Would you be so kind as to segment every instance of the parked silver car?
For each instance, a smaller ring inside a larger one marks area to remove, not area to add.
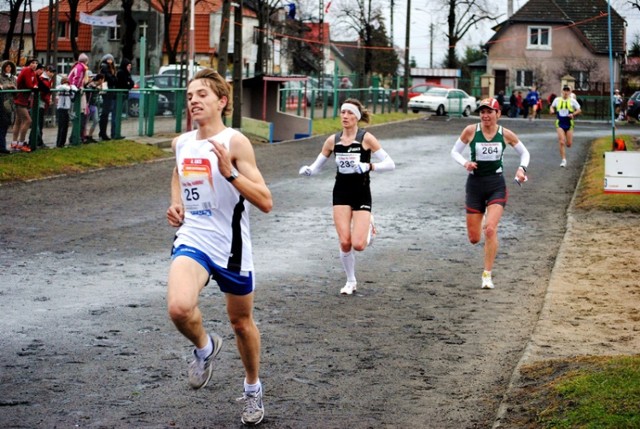
[[[469,116],[476,107],[476,101],[475,97],[468,95],[465,91],[458,89],[451,89],[434,87],[430,89],[423,94],[410,99],[407,106],[415,113],[422,111],[429,111],[434,112],[438,115],[442,115],[455,113]]]

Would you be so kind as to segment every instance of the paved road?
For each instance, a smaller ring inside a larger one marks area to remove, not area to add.
[[[500,228],[501,246],[494,271],[495,291],[479,290],[483,252],[466,241],[463,205],[465,172],[449,158],[450,148],[468,119],[445,121],[431,119],[370,128],[397,163],[397,171],[373,177],[374,212],[381,232],[374,246],[358,256],[358,295],[344,298],[337,294],[344,281],[330,206],[333,173],[328,169],[316,178],[297,177],[298,166],[313,160],[321,147],[322,138],[257,147],[257,159],[273,193],[275,205],[271,215],[252,211],[257,280],[256,315],[263,337],[263,380],[267,394],[264,428],[364,428],[370,427],[487,428],[494,421],[501,399],[540,312],[553,263],[564,234],[567,209],[591,138],[610,133],[605,125],[580,124],[567,169],[560,169],[552,122],[502,121],[522,138],[532,154],[528,183],[522,188],[509,184],[510,200]],[[208,328],[217,330],[226,340],[210,387],[194,392],[186,384],[186,363],[192,350],[167,320],[164,297],[172,231],[164,222],[172,164],[168,161],[3,187],[0,193],[0,297],[4,305],[0,326],[0,427],[239,427],[241,368],[217,288],[208,286],[201,301]],[[519,163],[515,151],[509,150],[504,159],[509,178]]]

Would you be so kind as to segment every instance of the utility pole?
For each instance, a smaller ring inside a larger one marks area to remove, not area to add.
[[[319,0],[319,24],[318,35],[320,43],[319,48],[318,65],[319,63],[318,72],[318,84],[319,88],[323,88],[324,78],[323,80],[324,72],[324,33],[324,26],[325,8],[323,0]]]
[[[391,47],[394,47],[394,0],[390,0],[390,37]]]
[[[430,68],[433,68],[433,35],[434,25],[432,22],[430,25]]]
[[[408,112],[408,94],[409,82],[410,66],[409,62],[410,34],[411,19],[410,18],[411,4],[411,0],[407,0],[406,26],[405,47],[404,70],[404,76],[403,85],[404,89],[403,104],[403,111],[406,115]]]
[[[46,59],[45,63],[56,67],[56,72],[66,72],[66,70],[58,70],[57,67],[58,25],[59,1],[49,0],[48,20],[47,47]]]
[[[234,7],[234,44],[233,67],[233,103],[232,126],[233,128],[240,129],[242,125],[242,85],[243,63],[243,57],[242,18],[243,0],[236,0]]]

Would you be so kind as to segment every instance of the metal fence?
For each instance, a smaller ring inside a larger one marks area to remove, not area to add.
[[[170,89],[147,88],[138,90],[96,90],[84,89],[74,93],[72,107],[70,111],[70,123],[69,142],[72,146],[81,144],[81,129],[84,123],[86,130],[90,127],[88,120],[82,109],[82,97],[90,94],[98,96],[97,107],[100,115],[102,107],[102,96],[107,93],[115,93],[115,105],[109,115],[107,127],[111,136],[116,137],[125,135],[152,136],[159,133],[179,133],[186,129],[186,120],[184,96],[185,90],[180,88]],[[38,107],[41,103],[41,96],[38,92],[33,94],[30,112],[32,121],[29,137],[29,145],[32,151],[37,149],[37,136],[46,132],[48,128],[57,128],[56,107],[56,98],[59,90],[51,89],[51,102],[48,108],[42,110]],[[1,90],[1,94],[12,98],[14,94],[22,92],[29,94],[30,90]],[[173,97],[170,105],[168,101],[167,94]],[[15,117],[11,120],[10,133]],[[14,111],[11,116],[16,116]]]

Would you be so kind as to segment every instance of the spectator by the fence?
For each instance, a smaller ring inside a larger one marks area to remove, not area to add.
[[[3,91],[16,90],[16,64],[9,60],[5,60],[0,67],[0,90],[3,90],[2,95],[0,97],[0,153],[11,153],[7,147],[6,136],[11,125],[14,119],[14,112],[13,93],[5,92]]]
[[[516,91],[512,91],[510,98],[510,104],[509,117],[512,118],[516,118],[518,115],[519,111],[518,106],[518,102],[517,98]]]
[[[37,132],[36,139],[36,146],[39,148],[45,148],[43,137],[43,130],[45,122],[45,115],[51,104],[51,91],[52,81],[55,74],[55,67],[50,65],[45,67],[40,63],[35,71],[38,78],[38,87],[39,91],[38,104],[38,119],[36,128],[32,127],[31,132]]]
[[[523,113],[524,111],[524,103],[521,91],[518,91],[516,97],[516,104],[518,109],[517,116],[519,116],[522,112],[525,118],[527,116]]]
[[[57,102],[56,103],[57,132],[56,147],[60,148],[64,147],[67,138],[69,123],[69,113],[72,106],[72,90],[67,76],[61,78],[61,82],[56,88],[58,91],[56,95]]]
[[[500,90],[497,95],[496,98],[502,110],[505,102],[505,98],[504,91]]]
[[[102,108],[100,113],[99,126],[99,136],[102,141],[107,141],[114,137],[114,125],[116,120],[115,115],[115,108],[116,93],[111,91],[105,91],[102,96]],[[100,72],[104,77],[108,90],[116,89],[117,82],[116,71],[114,63],[114,57],[110,54],[106,54],[101,58]],[[111,124],[111,138],[107,131],[110,113],[112,117]]]
[[[13,130],[13,140],[11,144],[11,150],[27,152],[31,152],[31,149],[26,139],[27,132],[31,126],[32,119],[29,110],[32,106],[32,102],[33,98],[32,93],[38,90],[37,76],[35,71],[38,64],[36,58],[30,58],[26,63],[17,77],[17,82],[16,86],[18,90],[28,90],[28,92],[20,92],[15,94],[14,99],[16,114]]]
[[[100,95],[100,91],[104,82],[104,74],[98,73],[93,76],[91,80],[87,85],[86,98],[87,96],[87,121],[88,131],[85,132],[85,136],[84,143],[95,143],[98,141],[92,137],[99,124],[98,102]]]
[[[75,97],[80,97],[80,109],[81,115],[80,122],[80,136],[78,137],[80,141],[84,140],[84,135],[86,123],[86,116],[84,113],[86,109],[86,98],[82,91],[89,79],[89,66],[88,68],[89,58],[86,54],[83,53],[79,55],[78,60],[74,65],[71,70],[68,77],[71,88],[76,90]],[[73,114],[71,114],[69,118],[73,118]],[[72,101],[76,99],[73,96]],[[72,106],[72,112],[75,107]],[[74,137],[72,134],[72,141]]]
[[[123,58],[116,75],[116,86],[119,90],[118,95],[119,99],[122,100],[122,113],[128,114],[128,96],[129,92],[134,86],[134,82],[131,76],[132,63],[129,59]]]

